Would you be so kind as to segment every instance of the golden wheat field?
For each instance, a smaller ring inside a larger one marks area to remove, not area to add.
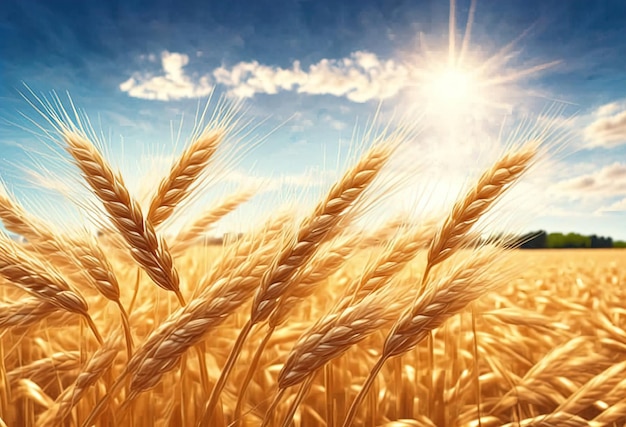
[[[411,134],[405,129],[382,132],[309,212],[301,216],[280,208],[271,213],[253,230],[219,245],[204,242],[202,233],[251,197],[244,190],[215,204],[174,234],[164,232],[166,224],[202,186],[213,157],[228,134],[230,123],[219,121],[197,131],[145,203],[140,203],[100,150],[101,144],[87,125],[48,104],[41,105],[59,145],[65,149],[100,211],[100,233],[61,231],[26,210],[8,190],[0,192],[0,217],[6,229],[25,238],[24,244],[0,234],[1,326],[0,419],[4,426],[348,426],[618,426],[626,422],[626,322],[623,309],[626,255],[623,250],[563,251],[519,251],[504,238],[480,239],[480,219],[490,213],[502,195],[534,166],[546,141],[522,137],[462,192],[447,214],[414,222],[401,218],[366,232],[357,232],[349,225],[373,203],[367,193],[395,151]]]

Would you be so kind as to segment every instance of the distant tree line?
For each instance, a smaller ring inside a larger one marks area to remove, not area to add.
[[[566,234],[560,233],[548,233],[545,231],[542,230],[534,232],[528,233],[517,238],[512,246],[516,246],[522,249],[550,249],[573,248],[626,248],[626,242],[622,241],[615,241],[610,237],[606,237],[594,235],[587,236],[576,233],[570,233]]]

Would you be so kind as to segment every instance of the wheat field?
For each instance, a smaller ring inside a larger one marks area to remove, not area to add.
[[[202,234],[253,196],[244,190],[213,204],[172,235],[165,226],[176,216],[184,217],[185,203],[206,187],[216,154],[237,123],[229,114],[198,129],[145,203],[137,199],[104,155],[96,134],[83,122],[44,100],[39,107],[52,129],[49,134],[70,155],[73,171],[89,189],[100,232],[65,232],[26,210],[7,189],[0,192],[0,218],[6,229],[26,239],[23,244],[0,234],[1,331],[0,424],[6,426],[348,426],[619,426],[626,422],[626,323],[623,306],[626,254],[623,250],[563,251],[519,251],[504,238],[480,239],[481,219],[492,212],[500,198],[534,166],[548,141],[520,136],[440,217],[410,221],[402,217],[367,232],[355,232],[351,225],[376,202],[370,191],[397,149],[413,135],[404,128],[373,134],[372,143],[307,214],[276,208],[251,231],[217,245],[204,240]]]

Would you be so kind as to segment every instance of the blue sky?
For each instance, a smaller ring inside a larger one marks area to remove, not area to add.
[[[547,0],[477,1],[469,42],[463,61],[463,71],[474,76],[467,89],[470,101],[453,92],[441,97],[451,83],[437,80],[447,64],[450,4],[446,1],[390,0],[369,1],[283,0],[109,2],[5,0],[0,9],[0,173],[5,184],[27,203],[47,210],[45,199],[29,182],[22,167],[33,164],[33,153],[45,152],[44,142],[32,134],[38,130],[21,116],[38,117],[21,95],[25,82],[34,92],[71,94],[74,104],[85,111],[110,138],[107,144],[109,157],[133,179],[166,165],[174,152],[171,129],[185,116],[183,137],[198,105],[206,102],[209,93],[243,101],[246,119],[256,123],[250,138],[256,140],[282,125],[227,172],[229,189],[259,178],[274,179],[275,188],[314,193],[324,178],[332,180],[336,154],[345,149],[356,125],[363,126],[382,102],[381,120],[401,111],[423,121],[412,154],[419,158],[425,147],[437,161],[424,161],[427,172],[413,183],[418,187],[437,176],[447,189],[465,179],[440,172],[480,163],[466,158],[479,152],[486,165],[484,140],[496,141],[488,147],[496,149],[501,125],[511,128],[525,116],[537,116],[559,101],[559,118],[575,116],[570,122],[554,121],[568,131],[569,146],[549,165],[550,170],[522,188],[530,205],[524,228],[603,234],[626,240],[626,65],[624,28],[626,3],[620,0]],[[460,54],[471,0],[456,1],[455,59]],[[261,196],[236,219],[243,221],[269,201]],[[538,71],[502,82],[502,77],[535,67]],[[493,65],[477,77],[472,72],[486,63]],[[496,66],[489,59],[507,58]],[[498,52],[516,40],[502,55]]]

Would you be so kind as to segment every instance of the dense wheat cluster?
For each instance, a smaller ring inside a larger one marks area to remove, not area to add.
[[[397,149],[416,136],[405,128],[366,135],[373,142],[303,217],[278,208],[253,230],[217,246],[202,238],[216,223],[254,195],[245,189],[213,204],[174,234],[167,231],[173,217],[183,218],[186,204],[209,185],[216,153],[232,133],[234,124],[229,112],[196,133],[145,203],[137,199],[101,151],[95,134],[79,119],[42,101],[43,112],[53,129],[50,135],[65,149],[92,196],[102,213],[97,222],[101,232],[62,232],[28,211],[6,190],[0,191],[0,217],[6,229],[26,240],[22,244],[0,234],[1,311],[0,424],[7,426],[227,426],[349,426],[618,426],[626,422],[626,317],[623,309],[626,254],[620,250],[601,252],[518,252],[504,239],[481,239],[481,218],[492,212],[499,199],[533,167],[546,141],[536,138],[518,141],[461,193],[449,212],[437,218],[397,218],[380,228],[356,231],[352,224],[377,202],[375,188]]]

